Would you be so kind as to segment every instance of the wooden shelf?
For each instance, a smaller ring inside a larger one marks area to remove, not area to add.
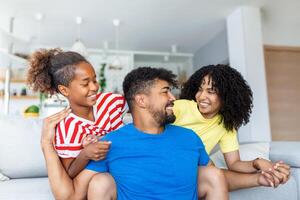
[[[12,83],[26,83],[26,80],[24,79],[14,79],[14,78],[9,81]],[[5,82],[5,79],[4,78],[0,78],[0,82]]]
[[[10,96],[10,99],[13,100],[30,100],[33,99],[31,100],[38,99],[39,99],[39,96]],[[3,98],[5,96],[1,95],[0,94],[0,98]]]

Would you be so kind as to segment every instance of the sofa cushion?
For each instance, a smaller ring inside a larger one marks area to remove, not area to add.
[[[48,178],[34,178],[28,179],[30,178],[26,179],[12,179],[8,181],[2,182],[0,182],[0,199],[7,200],[49,200],[54,199],[48,182]]]
[[[257,187],[245,189],[238,190],[233,192],[230,192],[230,200],[242,200],[240,199],[247,200],[297,200],[297,184],[293,174],[287,183],[283,185],[278,185],[280,186],[276,188],[268,187]]]
[[[47,174],[44,160],[40,146],[40,140],[42,120],[36,119],[25,119],[21,117],[13,116],[0,116],[0,139],[0,171],[5,175],[11,178],[39,177],[48,175]]]
[[[292,168],[291,171],[292,175],[295,179],[297,184],[295,185],[297,186],[298,200],[300,199],[300,168]]]
[[[272,159],[274,161],[278,161],[282,160],[287,163],[293,167],[297,167],[300,168],[300,142],[291,142],[285,141],[279,142],[271,142],[270,149],[270,159]]]
[[[0,181],[5,181],[9,180],[9,178],[3,174],[1,172],[0,175]]]

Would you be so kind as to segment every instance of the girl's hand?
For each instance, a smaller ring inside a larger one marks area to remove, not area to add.
[[[88,144],[89,144],[97,142],[99,139],[100,138],[94,135],[86,135],[86,138],[85,136],[83,140],[82,141],[82,145],[84,149]]]
[[[91,143],[85,146],[83,150],[85,155],[87,159],[96,161],[105,159],[106,157],[106,155],[110,148],[111,142],[109,141],[98,141],[100,142]]]
[[[55,132],[55,129],[58,123],[70,114],[71,110],[70,108],[66,108],[61,111],[44,119],[43,122],[41,139],[41,143],[42,145],[49,144],[53,145]]]

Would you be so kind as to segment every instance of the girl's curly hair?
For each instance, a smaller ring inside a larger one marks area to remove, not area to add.
[[[221,107],[219,113],[222,117],[220,123],[224,123],[225,128],[228,130],[238,129],[242,125],[246,125],[249,121],[250,115],[252,111],[253,103],[252,104],[253,98],[251,89],[246,81],[238,71],[227,65],[223,65],[220,64],[216,65],[211,65],[205,66],[196,71],[183,86],[180,96],[181,99],[195,100],[195,96],[201,84],[204,77],[208,75],[212,81],[212,85],[216,90],[217,94],[221,101]]]
[[[70,52],[72,51],[65,52],[60,49],[56,48],[57,49],[51,49],[47,50],[45,49],[41,49],[35,52],[30,56],[29,63],[29,67],[27,77],[27,82],[28,86],[34,90],[32,91],[38,91],[42,93],[49,94],[53,94],[58,92],[58,85],[68,86],[73,79],[75,74],[75,65],[81,62],[88,62],[84,57],[79,54],[75,52]]]

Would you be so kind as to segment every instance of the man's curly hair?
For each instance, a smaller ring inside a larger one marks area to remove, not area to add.
[[[163,68],[141,67],[135,69],[128,73],[124,79],[123,84],[123,88],[124,96],[127,102],[130,109],[131,111],[132,107],[132,102],[136,94],[142,94],[140,93],[146,94],[148,93],[151,86],[158,80],[163,80],[167,82],[173,87],[177,87],[176,75],[174,74],[170,71]]]
[[[238,71],[227,65],[223,65],[219,64],[217,65],[209,65],[201,68],[195,72],[183,86],[180,96],[181,99],[195,100],[195,96],[202,82],[204,77],[208,75],[212,82],[212,86],[216,91],[221,101],[221,107],[219,113],[222,117],[220,123],[224,123],[225,128],[228,130],[238,129],[242,125],[246,125],[249,121],[250,115],[252,111],[253,104],[252,102],[253,98],[251,89],[246,81]]]

